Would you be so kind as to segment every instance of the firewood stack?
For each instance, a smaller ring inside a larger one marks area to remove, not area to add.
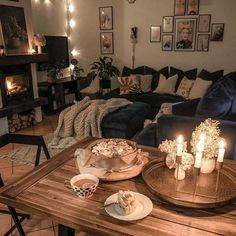
[[[37,123],[35,119],[35,111],[33,110],[27,113],[15,114],[11,116],[13,117],[8,118],[8,122],[9,132],[12,133],[13,133],[21,129],[26,128],[30,126],[35,125]]]

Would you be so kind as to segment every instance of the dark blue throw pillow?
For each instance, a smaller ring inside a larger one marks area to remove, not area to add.
[[[224,119],[225,117],[230,111],[234,97],[236,94],[236,83],[232,76],[228,76],[230,77],[225,77],[221,79],[216,83],[214,84],[208,92],[202,99],[199,104],[197,108],[196,115],[196,117],[205,118],[211,117],[210,118]]]
[[[224,70],[214,71],[216,72],[210,72],[204,69],[199,73],[198,77],[199,77],[205,80],[210,80],[214,83],[221,78],[222,78],[223,74],[224,74]]]
[[[129,68],[125,66],[124,67],[122,71],[122,77],[129,76],[132,74],[139,74],[144,75],[144,68],[146,67],[142,66],[138,67],[134,69]]]
[[[159,81],[160,74],[163,74],[167,79],[169,76],[169,70],[168,66],[163,68],[159,70],[158,71],[150,67],[146,66],[145,69],[145,75],[151,75],[149,74],[153,75],[151,86],[152,91],[155,90],[158,85]]]

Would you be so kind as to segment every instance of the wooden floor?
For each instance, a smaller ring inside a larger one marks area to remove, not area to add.
[[[57,236],[57,223],[49,219],[42,219],[36,216],[32,216],[30,220],[25,220],[23,223],[23,227],[27,235],[32,236]],[[18,177],[26,173],[34,167],[25,165],[14,162],[0,158],[0,172],[3,178],[4,182],[10,182],[13,178]],[[45,116],[43,122],[40,123],[33,127],[27,128],[18,132],[19,133],[23,134],[40,135],[44,135],[54,131],[57,125],[58,115],[54,115],[50,116]],[[11,217],[4,215],[0,213],[0,236],[1,236],[9,229],[12,222]],[[0,149],[0,157],[12,151],[20,146],[15,144],[9,144]],[[17,231],[13,232],[12,236],[19,235]],[[77,235],[79,236],[86,235],[78,231]],[[1,209],[6,208],[0,204]]]

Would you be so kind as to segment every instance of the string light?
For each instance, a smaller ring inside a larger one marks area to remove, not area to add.
[[[73,28],[74,28],[76,23],[75,22],[72,18],[69,22],[70,27]]]
[[[70,13],[74,12],[74,5],[70,4],[68,9]]]

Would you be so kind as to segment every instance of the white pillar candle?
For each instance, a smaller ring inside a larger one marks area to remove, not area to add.
[[[195,161],[194,166],[196,168],[200,168],[201,166],[202,156],[202,152],[198,152],[197,150],[195,157]]]
[[[225,143],[224,140],[220,140],[219,145],[218,155],[217,162],[223,162],[225,152],[225,148],[223,147],[225,147]]]
[[[183,148],[184,140],[182,135],[179,135],[176,141],[176,146],[177,150],[176,155],[178,156],[182,156]]]

